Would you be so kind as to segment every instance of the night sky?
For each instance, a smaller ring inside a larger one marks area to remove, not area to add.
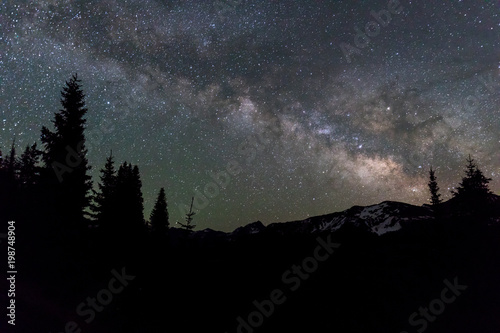
[[[95,182],[111,149],[118,165],[124,160],[140,166],[147,219],[160,187],[166,188],[171,225],[182,219],[178,205],[189,203],[193,194],[198,197],[195,221],[197,229],[210,228],[227,231],[257,220],[267,223],[294,220],[393,199],[420,205],[428,199],[427,183],[429,166],[434,165],[444,199],[450,198],[449,190],[461,180],[467,154],[471,153],[487,176],[492,177],[491,190],[500,192],[500,4],[498,0],[452,1],[383,1],[243,0],[153,1],[89,0],[3,1],[0,6],[0,147],[6,152],[15,136],[18,152],[39,139],[41,126],[49,126],[59,108],[60,90],[73,73],[79,73],[87,98],[87,148]],[[212,176],[230,169],[226,188],[216,184]],[[209,197],[205,200],[198,194],[205,192]]]

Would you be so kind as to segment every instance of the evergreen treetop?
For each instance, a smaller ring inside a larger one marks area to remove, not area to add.
[[[41,138],[44,149],[42,157],[44,164],[42,177],[47,190],[50,191],[50,199],[47,204],[51,206],[52,211],[51,215],[58,218],[60,223],[84,226],[86,211],[90,204],[90,194],[92,187],[91,177],[87,174],[90,169],[86,155],[84,130],[86,121],[84,117],[86,113],[84,95],[76,73],[66,84],[61,93],[61,102],[62,108],[55,116],[53,121],[54,132],[43,126]]]
[[[139,170],[137,166],[132,167],[132,164],[125,162],[119,167],[116,180],[116,198],[119,209],[115,217],[122,225],[121,229],[127,233],[134,233],[142,231],[145,226],[143,212],[143,198],[141,189],[142,185]]]
[[[430,201],[433,206],[435,206],[441,203],[442,202],[441,195],[439,192],[439,187],[437,183],[437,179],[435,175],[435,170],[433,170],[431,165],[429,172],[429,181],[428,185],[430,193],[431,194]]]
[[[37,145],[35,142],[32,146],[27,145],[24,152],[21,156],[19,163],[19,180],[21,187],[25,188],[29,188],[33,186],[38,183],[40,175],[40,171],[39,160],[42,153],[41,151],[37,149]]]
[[[164,188],[162,187],[159,193],[155,204],[150,216],[151,230],[153,234],[160,235],[165,235],[165,233],[168,229],[169,223],[169,217],[167,204],[165,192]]]
[[[452,192],[454,197],[459,197],[471,199],[473,198],[477,199],[488,195],[492,193],[489,188],[489,183],[491,179],[484,176],[484,175],[477,165],[473,158],[469,155],[467,159],[467,164],[465,172],[465,175],[456,190]]]
[[[179,222],[178,223],[180,226],[187,231],[191,231],[197,226],[192,224],[193,217],[196,213],[192,210],[193,207],[194,197],[192,197],[192,201],[190,207],[190,209],[188,213],[187,212],[185,218],[186,224]]]
[[[100,228],[105,229],[112,229],[113,219],[113,213],[118,207],[116,204],[116,190],[117,178],[116,171],[114,167],[114,159],[111,151],[109,158],[107,157],[105,165],[100,171],[100,181],[98,184],[98,191],[93,190],[93,200],[94,202],[91,208],[95,219]]]

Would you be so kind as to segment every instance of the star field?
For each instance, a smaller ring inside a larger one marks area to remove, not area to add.
[[[0,5],[0,147],[6,151],[14,137],[19,151],[39,138],[41,126],[48,126],[59,108],[59,93],[66,80],[77,71],[87,97],[87,144],[94,182],[111,149],[118,164],[125,160],[140,166],[147,219],[160,187],[165,187],[172,224],[182,219],[178,206],[189,203],[191,196],[204,193],[195,220],[199,228],[229,230],[260,219],[265,223],[294,220],[389,199],[421,205],[427,201],[427,168],[434,165],[444,199],[460,180],[467,155],[471,153],[487,176],[492,177],[491,189],[497,194],[500,186],[500,76],[500,1],[417,1],[250,1],[239,0],[195,1],[83,1],[55,0],[47,1],[3,1]],[[228,165],[235,167],[228,184],[217,185],[213,176],[228,169]],[[400,10],[383,23],[377,22],[375,15],[392,5]]]

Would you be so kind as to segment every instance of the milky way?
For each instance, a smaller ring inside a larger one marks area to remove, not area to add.
[[[500,3],[496,1],[399,1],[222,1],[81,1],[59,0],[30,2],[4,0],[0,6],[0,146],[6,151],[15,137],[18,150],[39,139],[41,126],[48,125],[59,108],[59,92],[72,73],[78,72],[87,96],[87,143],[94,181],[111,150],[117,162],[126,160],[140,166],[145,200],[145,214],[147,218],[160,187],[165,187],[172,224],[182,219],[180,207],[197,195],[197,227],[230,230],[258,219],[266,223],[293,220],[387,200],[424,204],[428,197],[426,185],[429,165],[435,166],[444,198],[460,180],[466,157],[470,152],[492,181],[491,187],[497,194],[500,187],[500,75]]]

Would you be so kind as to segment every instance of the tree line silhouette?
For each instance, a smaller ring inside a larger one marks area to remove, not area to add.
[[[274,228],[233,242],[215,241],[184,237],[195,228],[193,201],[183,223],[179,223],[182,231],[171,227],[165,189],[160,189],[148,222],[144,217],[144,201],[139,167],[126,161],[116,164],[113,152],[106,158],[95,187],[90,178],[85,141],[85,99],[78,76],[73,75],[61,92],[61,110],[54,115],[53,130],[43,126],[41,133],[42,148],[35,143],[27,146],[19,157],[14,141],[7,155],[0,154],[0,220],[16,220],[20,255],[19,260],[23,265],[24,286],[38,286],[49,291],[51,303],[70,309],[87,297],[89,284],[94,283],[96,289],[109,279],[109,269],[126,266],[128,273],[139,276],[117,299],[98,315],[106,332],[110,331],[106,324],[114,320],[118,332],[156,331],[160,328],[182,327],[188,331],[217,327],[219,331],[227,331],[235,322],[234,318],[248,312],[248,307],[256,297],[280,285],[272,277],[280,277],[283,272],[317,246],[316,235],[301,233],[283,235]],[[428,273],[418,267],[426,265],[439,272],[437,281],[455,271],[442,263],[445,259],[466,268],[489,267],[490,248],[497,252],[498,237],[492,232],[479,233],[480,237],[474,237],[470,227],[450,235],[451,228],[434,228],[436,221],[446,220],[452,225],[463,215],[465,220],[476,222],[478,217],[490,217],[493,196],[489,188],[489,181],[469,155],[464,175],[451,200],[443,203],[435,170],[431,167],[429,175],[430,204],[437,218],[409,225],[400,233],[388,233],[382,237],[359,232],[352,224],[342,228],[331,236],[344,248],[307,284],[308,292],[299,292],[263,326],[262,331],[290,330],[298,330],[293,318],[316,318],[303,323],[302,330],[310,332],[309,325],[346,331],[362,318],[369,318],[372,313],[370,306],[353,313],[352,308],[360,308],[357,300],[364,299],[374,292],[371,302],[383,302],[383,308],[391,309],[386,324],[393,332],[404,326],[391,322],[397,317],[404,318],[415,309],[410,296],[395,289],[404,278],[427,287],[420,304],[432,297],[433,287],[424,283]],[[62,322],[46,323],[48,314],[43,307],[28,308],[29,302],[24,302],[24,323],[34,325],[30,331],[45,329],[54,331]],[[484,274],[478,271],[486,288],[496,284],[498,272]],[[325,308],[313,295],[321,295],[341,300]],[[391,308],[391,299],[405,299],[404,306]],[[483,292],[479,290],[475,305],[484,303]],[[331,313],[340,313],[333,322]],[[447,234],[450,241],[442,241]]]
[[[469,155],[466,161],[467,163],[464,176],[456,189],[451,190],[452,198],[450,201],[450,205],[453,210],[451,215],[455,217],[468,217],[473,216],[479,219],[489,218],[494,212],[496,198],[493,194],[489,187],[489,183],[492,179],[485,176],[478,166],[474,159]],[[435,171],[431,166],[429,172],[429,178],[428,187],[430,194],[429,201],[436,215],[440,215],[443,209],[442,205],[443,201],[439,192],[439,188]]]
[[[0,208],[0,219],[5,220],[13,219],[28,221],[35,219],[44,221],[43,226],[75,233],[93,227],[104,235],[127,241],[147,232],[161,238],[166,235],[170,227],[167,200],[164,188],[160,189],[148,223],[144,218],[144,202],[141,189],[142,185],[139,168],[125,161],[116,169],[112,151],[100,172],[100,179],[95,190],[89,172],[91,168],[88,161],[85,134],[86,114],[85,99],[80,80],[75,73],[60,93],[62,109],[54,115],[53,130],[43,126],[41,130],[41,141],[44,149],[39,149],[36,142],[27,146],[21,156],[17,157],[14,140],[9,153],[4,158],[0,151],[0,198],[4,204]],[[475,214],[485,209],[490,191],[488,185],[490,178],[486,178],[473,159],[469,155],[464,178],[453,193],[453,197],[463,213]],[[442,202],[435,172],[431,167],[429,174],[430,203],[434,207],[439,206]],[[195,215],[192,209],[186,214],[185,223],[179,223],[180,227],[189,232],[196,226],[191,222]]]
[[[91,168],[88,161],[85,134],[86,113],[85,98],[81,85],[81,81],[75,73],[60,93],[62,109],[54,115],[53,130],[44,126],[41,130],[41,141],[44,149],[39,149],[36,143],[27,146],[21,156],[17,156],[14,140],[8,155],[4,157],[0,150],[0,199],[3,203],[0,208],[0,216],[1,220],[43,221],[43,228],[62,231],[76,232],[95,227],[109,237],[112,233],[115,238],[130,239],[148,231],[158,235],[166,235],[169,224],[166,198],[164,188],[160,190],[157,201],[151,215],[151,223],[146,223],[143,214],[143,198],[141,190],[142,185],[138,166],[124,161],[116,170],[112,154],[107,158],[104,166],[100,171],[100,180],[95,191],[89,172]]]

